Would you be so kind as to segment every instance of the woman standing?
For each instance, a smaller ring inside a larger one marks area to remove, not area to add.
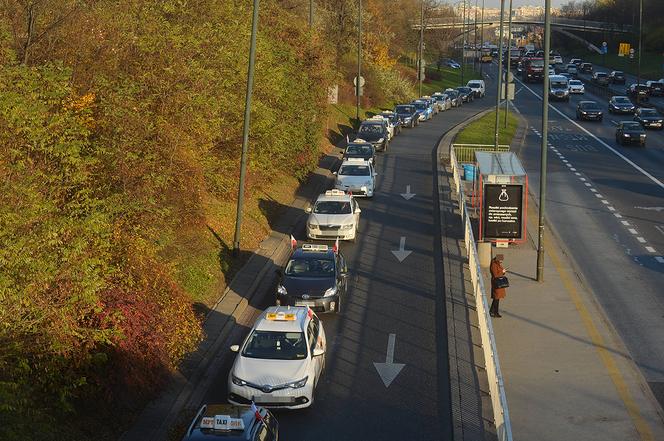
[[[491,291],[492,303],[490,309],[490,316],[499,318],[502,317],[499,313],[499,301],[506,296],[506,287],[498,287],[497,279],[506,275],[506,269],[501,265],[505,257],[501,254],[497,254],[492,261],[490,267],[492,291]]]

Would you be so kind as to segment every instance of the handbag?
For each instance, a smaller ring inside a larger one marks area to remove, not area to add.
[[[500,288],[505,288],[509,287],[509,281],[507,277],[505,276],[499,276],[501,277],[496,277],[494,280],[494,284],[495,288],[502,289]]]

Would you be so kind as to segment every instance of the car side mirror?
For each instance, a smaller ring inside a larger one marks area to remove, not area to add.
[[[323,348],[315,347],[313,351],[313,356],[316,357],[320,356],[325,354],[325,350]]]
[[[312,208],[311,207],[307,207],[306,209],[305,207],[305,211],[306,213],[310,213],[312,212]]]
[[[239,345],[232,345],[231,347],[230,345],[230,350],[233,352],[237,353],[239,350]]]
[[[379,174],[374,172],[373,176],[375,177],[378,176],[378,175]]]

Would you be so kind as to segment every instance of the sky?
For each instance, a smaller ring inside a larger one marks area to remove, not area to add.
[[[526,5],[539,6],[544,6],[544,0],[513,0],[513,7]],[[485,7],[500,7],[500,0],[485,0]],[[560,7],[563,3],[567,3],[569,0],[551,0],[552,7]],[[509,4],[509,0],[505,0],[506,8]],[[481,5],[481,0],[477,3]],[[475,0],[470,0],[473,1],[473,5]]]

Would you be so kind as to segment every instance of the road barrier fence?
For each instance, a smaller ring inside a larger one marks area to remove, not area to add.
[[[489,312],[487,293],[479,261],[477,249],[469,214],[465,198],[464,189],[459,171],[459,162],[457,158],[457,144],[453,144],[450,150],[450,162],[453,172],[453,178],[458,200],[458,204],[464,227],[464,238],[477,312],[482,345],[489,387],[498,441],[512,441],[513,439],[503,379],[500,367],[495,338]],[[459,152],[465,155],[470,151],[472,156],[473,150],[468,150],[469,145],[461,145]],[[474,162],[474,158],[462,162]],[[509,146],[498,146],[505,147],[509,150]]]
[[[475,144],[452,144],[452,149],[455,153],[455,156],[459,162],[475,163],[474,151],[499,152],[508,152],[511,146],[507,145],[498,145],[497,148],[493,145]]]

